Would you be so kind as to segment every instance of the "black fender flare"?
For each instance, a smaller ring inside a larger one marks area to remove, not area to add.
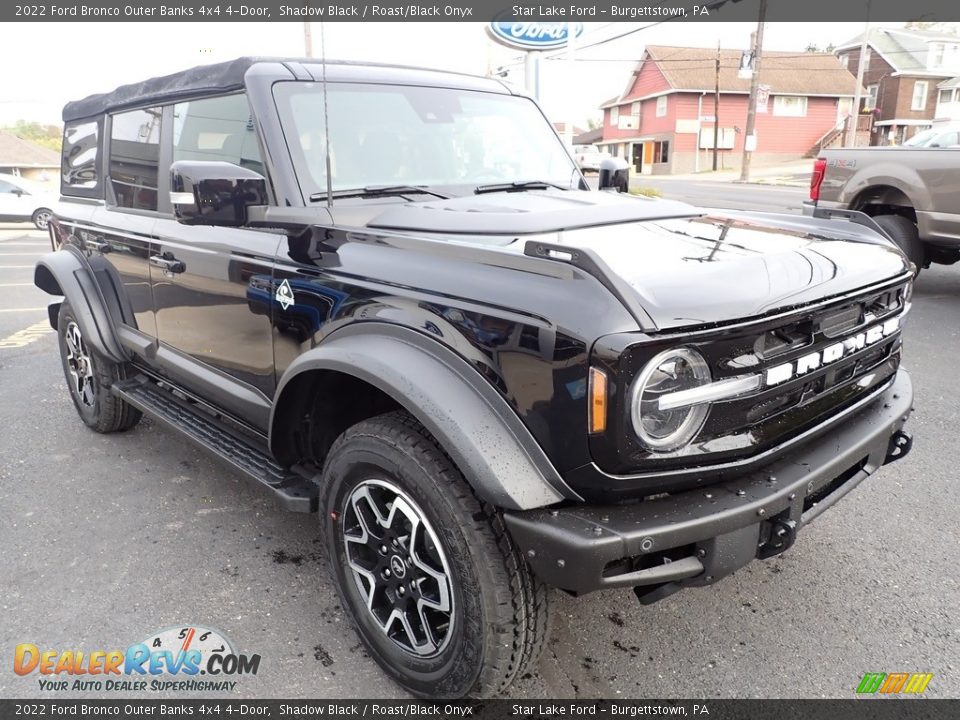
[[[334,332],[321,344],[299,356],[286,370],[279,384],[271,411],[270,426],[270,448],[275,449],[276,409],[281,406],[284,391],[289,383],[301,373],[316,370],[332,370],[356,377],[383,391],[414,416],[436,439],[456,464],[481,499],[499,508],[514,510],[533,509],[568,500],[583,500],[564,481],[533,436],[503,397],[468,362],[439,342],[404,326],[373,322],[364,322],[347,326]]]
[[[99,354],[116,362],[123,362],[128,359],[118,339],[113,321],[108,312],[104,300],[89,268],[75,250],[62,249],[45,255],[36,262],[34,274],[34,284],[48,294],[65,297],[73,311],[85,341]],[[60,302],[49,304],[48,311],[51,327],[56,328]]]

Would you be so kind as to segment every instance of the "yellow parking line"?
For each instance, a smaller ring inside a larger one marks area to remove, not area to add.
[[[41,307],[39,308],[6,308],[0,309],[0,312],[46,312],[48,307]]]
[[[33,265],[0,265],[0,270],[7,269],[33,269],[36,267]]]
[[[0,340],[0,349],[16,348],[23,347],[39,339],[41,336],[50,334],[54,332],[47,321],[37,323],[17,332],[12,335]]]
[[[0,287],[17,287],[34,286],[34,283],[0,283]]]
[[[0,258],[5,257],[30,257],[45,253],[37,251],[38,252],[16,252],[12,253],[0,252]]]

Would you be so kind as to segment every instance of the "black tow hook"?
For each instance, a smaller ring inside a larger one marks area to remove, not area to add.
[[[897,430],[890,438],[884,464],[888,464],[894,462],[903,458],[911,451],[913,442],[912,436],[902,430]]]
[[[792,546],[796,538],[797,522],[783,517],[769,521],[769,534],[767,540],[758,547],[757,559],[766,559],[783,553]]]

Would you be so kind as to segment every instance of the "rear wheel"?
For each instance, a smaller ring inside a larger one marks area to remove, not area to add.
[[[875,221],[901,250],[911,262],[916,265],[918,271],[927,265],[925,247],[919,237],[917,225],[907,218],[899,215],[881,215],[874,217]]]
[[[428,697],[487,697],[505,691],[516,675],[535,662],[548,632],[547,588],[535,578],[513,544],[498,513],[475,496],[467,482],[425,429],[405,412],[394,412],[363,421],[344,432],[332,446],[324,467],[320,501],[321,519],[332,572],[342,601],[370,654],[399,684],[416,695]]]
[[[115,382],[125,378],[128,370],[127,365],[120,365],[98,355],[88,346],[70,305],[66,301],[61,305],[58,323],[58,333],[62,364],[72,400],[82,421],[97,432],[108,433],[129,429],[138,423],[142,413],[111,393],[110,386]]]

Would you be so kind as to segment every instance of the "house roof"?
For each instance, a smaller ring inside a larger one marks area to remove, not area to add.
[[[60,155],[54,151],[18,137],[11,132],[0,130],[0,166],[11,167],[47,167],[52,168],[60,166]]]
[[[960,67],[954,67],[933,71],[927,68],[927,56],[930,43],[940,41],[949,41],[960,44],[960,37],[943,33],[935,32],[907,30],[880,27],[869,29],[868,43],[896,72],[906,74],[928,74],[941,77],[946,77],[960,74]],[[859,35],[837,47],[835,51],[852,50],[862,45],[863,33]]]
[[[855,92],[856,79],[839,61],[834,55],[826,53],[803,53],[792,51],[765,51],[760,62],[760,83],[769,86],[772,94],[836,96],[852,96]],[[645,58],[655,62],[671,88],[676,90],[713,91],[715,86],[715,61],[718,50],[713,48],[646,46],[644,58],[634,72],[639,72]],[[750,91],[751,80],[738,78],[738,73],[742,52],[738,49],[720,49],[720,91],[730,93],[746,93]]]
[[[552,124],[557,133],[562,135],[565,131],[566,127],[566,122],[553,122]],[[572,135],[578,135],[584,133],[584,129],[572,124],[571,131],[572,129]]]
[[[583,132],[580,134],[573,137],[573,145],[594,145],[602,139],[603,131],[602,126],[594,129]]]

